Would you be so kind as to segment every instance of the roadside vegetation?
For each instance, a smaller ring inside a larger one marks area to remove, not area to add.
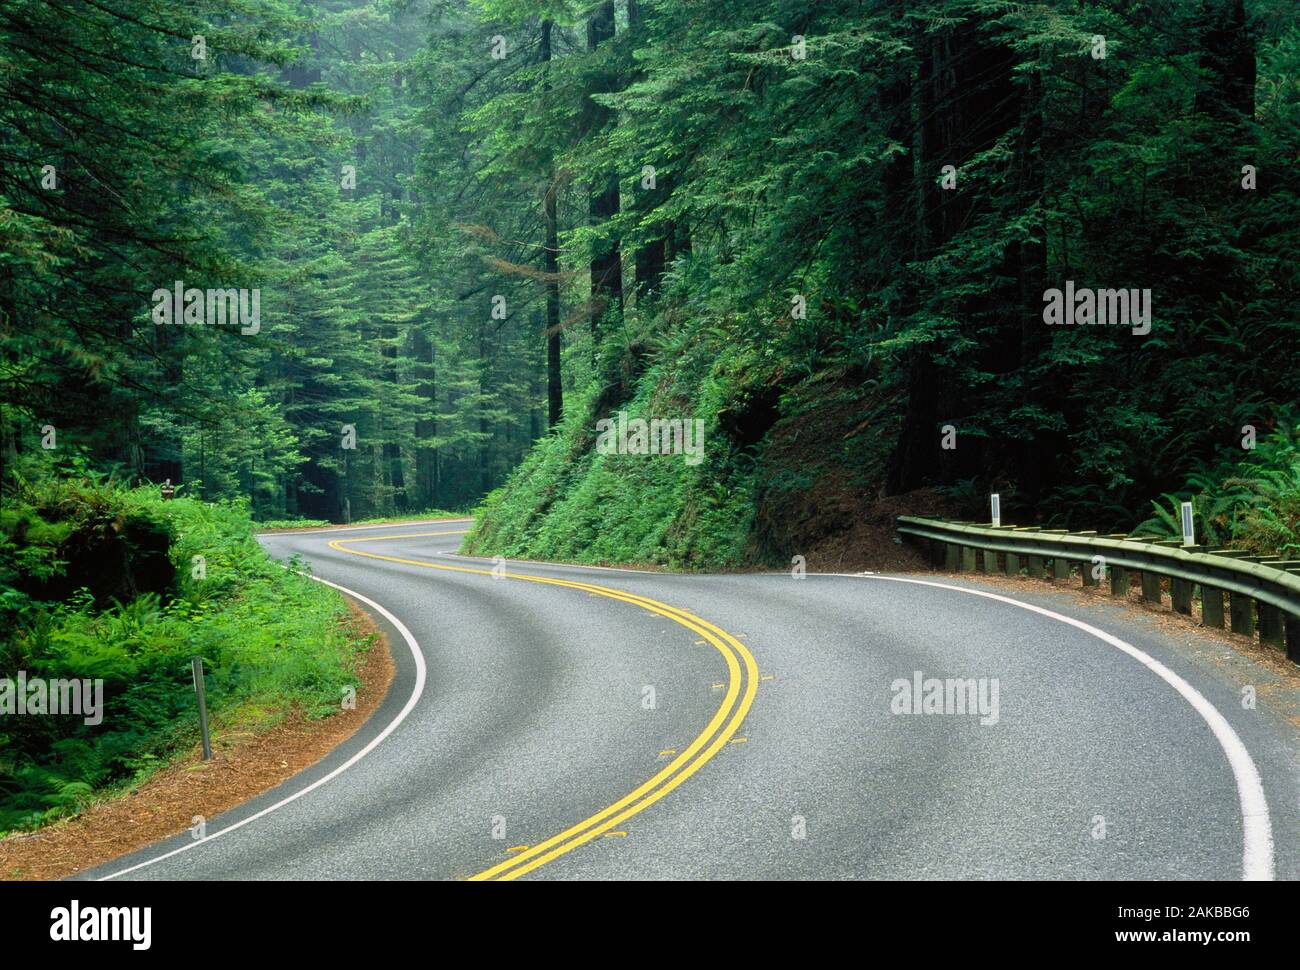
[[[1193,500],[1205,540],[1294,555],[1300,526],[1300,366],[1300,196],[1290,175],[1300,148],[1300,38],[1294,1],[1206,0],[1168,5],[932,0],[904,3],[640,3],[609,39],[507,79],[486,75],[442,122],[445,138],[468,136],[498,179],[476,196],[477,222],[509,226],[518,240],[546,214],[517,207],[525,185],[547,186],[549,171],[578,174],[583,187],[618,177],[622,204],[602,223],[596,199],[561,247],[559,303],[588,310],[590,326],[563,330],[589,366],[575,372],[558,435],[538,443],[504,487],[488,496],[466,548],[481,555],[657,562],[676,567],[787,563],[799,554],[839,563],[892,547],[891,516],[902,511],[987,520],[989,492],[1001,494],[1003,522],[1106,532],[1170,533],[1178,501]],[[687,468],[679,455],[597,455],[596,423],[623,411],[637,417],[702,418],[708,435],[703,463]],[[563,3],[541,14],[510,0],[473,3],[474,31],[503,33],[523,48],[574,22]],[[598,284],[601,254],[623,262],[616,293]],[[540,302],[550,278],[519,275]]]
[[[1178,509],[1183,501],[1192,501],[1201,541],[1212,545],[1230,545],[1258,554],[1279,554],[1288,559],[1300,559],[1300,427],[1276,432],[1260,442],[1240,461],[1220,461],[1217,465],[1207,466],[1189,476],[1187,487],[1180,492],[1167,494],[1153,504],[1153,514],[1134,531],[1173,539],[1182,535]]]
[[[199,735],[190,659],[203,657],[210,715],[218,731],[237,731],[266,726],[291,713],[317,719],[338,711],[358,658],[372,643],[348,633],[346,605],[334,591],[277,566],[257,544],[245,502],[204,503],[191,498],[160,499],[158,487],[127,488],[95,475],[70,475],[58,478],[8,478],[0,522],[0,676],[103,680],[102,722],[90,726],[81,716],[5,716],[0,722],[0,833],[37,826],[68,814],[106,790],[137,784],[174,756],[192,750]]]

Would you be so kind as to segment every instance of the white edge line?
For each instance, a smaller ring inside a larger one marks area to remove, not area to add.
[[[99,878],[97,881],[107,881],[154,864],[211,842],[283,807],[334,779],[353,766],[372,751],[393,732],[410,713],[422,694],[426,680],[426,665],[418,643],[404,624],[383,606],[363,595],[335,583],[313,576],[309,578],[340,591],[367,605],[386,619],[401,635],[410,649],[416,665],[416,681],[411,694],[403,708],[385,728],[363,748],[344,763],[323,777],[274,804],[240,821],[230,825],[204,838],[132,866]]]
[[[1134,658],[1169,684],[1200,714],[1218,740],[1231,768],[1238,792],[1243,828],[1243,881],[1266,881],[1274,879],[1274,848],[1269,810],[1259,773],[1244,744],[1226,719],[1205,697],[1183,678],[1140,649],[1085,622],[999,594],[938,582],[879,575],[831,574],[854,578],[909,583],[963,592],[1011,604],[1073,626],[1113,646]]]

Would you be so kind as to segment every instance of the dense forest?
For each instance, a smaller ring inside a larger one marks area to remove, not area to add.
[[[767,559],[849,529],[884,497],[917,493],[961,511],[999,489],[1010,517],[1131,528],[1174,494],[1193,495],[1212,528],[1295,530],[1297,479],[1297,76],[1300,30],[1291,0],[1009,3],[998,0],[856,0],[844,3],[507,0],[16,0],[0,11],[0,420],[6,496],[46,474],[174,483],[194,498],[246,498],[256,518],[345,521],[438,508],[468,508],[501,484],[473,541],[476,548],[695,564]],[[702,462],[647,462],[596,453],[597,421],[619,413],[704,421]],[[1044,295],[1056,289],[1078,300],[1052,320]],[[1132,302],[1133,326],[1113,325]]]
[[[0,832],[54,818],[112,780],[136,776],[190,742],[188,657],[209,663],[214,713],[329,709],[370,641],[344,624],[339,599],[273,566],[251,536],[254,527],[476,511],[466,552],[698,568],[864,562],[892,547],[894,513],[986,516],[988,492],[1001,494],[1004,521],[1170,533],[1177,501],[1194,502],[1202,537],[1300,557],[1300,18],[1294,0],[323,0],[6,0],[0,21],[0,676],[18,669],[106,680],[111,729],[27,719],[0,734]]]

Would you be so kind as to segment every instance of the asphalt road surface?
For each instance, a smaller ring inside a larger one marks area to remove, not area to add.
[[[1227,649],[1193,649],[1121,606],[1092,606],[1028,583],[1017,589],[937,576],[738,574],[665,574],[473,559],[455,555],[464,521],[262,537],[276,558],[300,554],[320,577],[363,597],[389,634],[398,674],[386,702],[355,737],[310,770],[214,820],[201,843],[183,834],[86,875],[129,879],[937,879],[1188,879],[1295,878],[1299,875],[1297,727],[1271,706],[1242,707],[1242,686],[1277,678]],[[971,681],[936,693],[929,679]]]

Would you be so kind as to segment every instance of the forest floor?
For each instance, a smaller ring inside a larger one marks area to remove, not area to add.
[[[350,602],[349,631],[354,642],[373,635],[377,647],[361,655],[357,668],[356,708],[311,721],[294,709],[268,725],[265,720],[220,731],[213,737],[213,760],[203,763],[197,747],[132,789],[109,793],[77,815],[29,833],[14,834],[0,840],[0,880],[50,880],[72,876],[191,828],[196,815],[208,820],[280,784],[314,764],[352,736],[381,704],[396,672],[387,639],[366,613]]]

